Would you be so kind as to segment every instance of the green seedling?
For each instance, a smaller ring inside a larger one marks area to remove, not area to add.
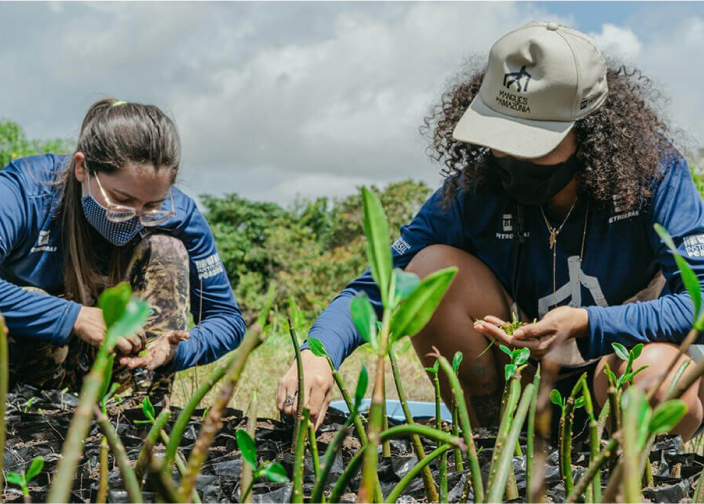
[[[628,363],[627,364],[624,374],[617,378],[615,374],[607,366],[604,371],[615,386],[618,391],[622,390],[626,384],[632,383],[634,377],[649,366],[643,366],[634,371],[632,369],[634,361],[641,355],[643,347],[642,343],[635,346],[629,351],[622,345],[618,343],[612,343],[612,346],[617,356]]]
[[[25,404],[23,409],[23,413],[28,413],[31,408],[32,404],[35,402],[36,398],[37,397],[31,397]]]
[[[147,420],[136,420],[132,423],[139,424],[149,424],[154,425],[156,417],[155,409],[151,402],[150,398],[147,395],[142,402],[142,411],[144,415]]]
[[[444,269],[433,273],[420,280],[413,275],[393,268],[390,246],[388,222],[379,198],[367,188],[362,188],[364,233],[366,238],[366,250],[372,276],[379,290],[382,303],[381,329],[377,324],[378,320],[376,312],[365,294],[361,293],[351,301],[350,310],[353,321],[362,338],[370,345],[377,358],[376,376],[369,416],[368,443],[365,453],[362,481],[358,497],[360,501],[379,500],[380,495],[374,495],[378,460],[377,448],[384,419],[383,410],[385,402],[384,379],[386,359],[390,345],[404,336],[412,337],[427,325],[457,273],[457,267]]]
[[[13,484],[21,488],[26,501],[29,501],[29,483],[40,474],[44,466],[44,459],[42,456],[38,456],[31,461],[29,467],[26,472],[23,469],[19,474],[14,472],[8,472],[6,475],[6,479],[8,483]]]
[[[237,445],[241,452],[243,461],[252,468],[253,472],[252,480],[248,488],[241,495],[240,501],[245,501],[250,492],[255,481],[260,477],[264,477],[273,482],[280,483],[288,483],[289,479],[283,466],[277,462],[271,462],[267,464],[257,464],[257,453],[255,441],[245,429],[239,429],[236,431]]]
[[[505,367],[505,380],[508,381],[517,371],[519,367],[527,362],[530,355],[530,350],[527,348],[518,348],[511,350],[507,347],[503,345],[500,345],[500,349],[510,357],[510,362]]]

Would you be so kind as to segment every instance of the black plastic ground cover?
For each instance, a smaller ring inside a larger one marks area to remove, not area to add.
[[[7,438],[4,453],[5,471],[21,472],[35,456],[42,455],[45,460],[44,471],[29,485],[33,502],[44,502],[50,483],[50,475],[54,472],[77,399],[75,395],[52,391],[41,391],[28,386],[20,386],[9,394],[7,409]],[[204,502],[238,502],[242,461],[236,442],[236,430],[247,425],[241,410],[227,409],[223,428],[216,438],[197,483],[197,490]],[[655,469],[655,487],[642,490],[644,497],[653,502],[680,502],[691,498],[698,477],[704,464],[704,456],[684,452],[680,437],[666,436],[654,444],[650,457]],[[261,417],[257,422],[256,443],[260,461],[279,461],[292,474],[291,423]],[[92,502],[97,496],[101,434],[94,422],[85,443],[85,452],[76,474],[72,502]],[[409,439],[391,440],[391,457],[382,457],[378,466],[383,493],[387,495],[417,462]],[[120,435],[130,460],[136,460],[149,426],[134,422],[144,418],[140,407],[111,411],[111,420]],[[255,503],[289,503],[291,496],[291,484],[276,484],[262,479],[255,483],[252,494]],[[557,451],[551,450],[546,467],[546,480],[549,498],[555,502],[564,502],[565,492],[559,474]],[[475,429],[483,478],[487,480],[495,437],[495,430]],[[321,455],[336,432],[341,429],[345,419],[340,412],[330,411],[317,436]],[[329,479],[331,488],[360,446],[353,434],[347,441],[333,464]],[[119,470],[110,455],[109,489],[108,502],[128,502]],[[450,502],[459,502],[468,474],[455,471],[449,456],[448,497]],[[192,418],[181,444],[183,456],[188,456],[200,429],[204,412],[198,409]],[[584,472],[589,459],[588,447],[577,440],[574,445],[573,461],[576,481]],[[526,478],[526,457],[514,457],[513,462],[520,497],[514,502],[525,502]],[[406,489],[398,502],[425,502],[422,479],[417,478]],[[305,463],[304,493],[310,495],[313,484],[313,464],[309,454]],[[342,502],[354,502],[361,475],[355,475]],[[3,502],[17,502],[23,499],[19,488],[5,487]],[[148,481],[143,495],[147,502],[156,502],[156,495]],[[425,450],[432,451],[436,445],[424,439]],[[159,444],[155,452],[158,457],[163,454],[163,444]],[[437,480],[438,468],[432,463],[431,469]],[[417,423],[432,423],[432,419],[420,418]],[[175,408],[171,418],[176,419],[179,410]],[[608,478],[607,472],[603,472],[604,484]]]

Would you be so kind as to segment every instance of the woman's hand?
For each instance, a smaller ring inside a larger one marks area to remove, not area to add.
[[[475,324],[475,328],[487,337],[494,338],[511,347],[530,348],[532,358],[541,359],[552,349],[571,338],[576,338],[588,335],[588,311],[583,308],[574,308],[566,306],[561,306],[550,311],[538,322],[523,325],[510,336],[498,327],[506,323],[496,317],[487,316],[482,324]]]
[[[190,335],[187,331],[179,330],[175,330],[164,334],[150,341],[142,355],[136,356],[127,356],[119,358],[119,364],[126,366],[130,369],[134,369],[140,367],[144,367],[153,370],[166,365],[172,361],[176,354],[179,344],[183,341],[189,339]]]
[[[107,329],[101,308],[82,306],[76,321],[73,327],[73,333],[79,338],[92,346],[98,347],[102,344],[106,337]],[[120,337],[116,343],[116,347],[122,354],[135,354],[143,348],[145,341],[145,337],[141,332],[128,338]]]
[[[331,397],[334,379],[328,361],[323,357],[317,357],[309,350],[303,350],[301,356],[304,374],[304,385],[305,406],[310,410],[310,416],[316,430],[323,422]],[[277,397],[277,405],[279,410],[290,416],[295,415],[297,408],[297,399],[298,379],[297,366],[295,362],[280,381]]]

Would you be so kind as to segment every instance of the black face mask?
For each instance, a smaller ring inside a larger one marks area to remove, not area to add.
[[[492,156],[504,189],[511,198],[524,205],[532,206],[546,204],[568,184],[581,165],[575,154],[563,162],[553,165],[540,165],[508,156],[499,158]]]

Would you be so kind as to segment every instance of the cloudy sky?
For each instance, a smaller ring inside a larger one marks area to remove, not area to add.
[[[487,53],[492,43],[508,30],[534,19],[559,21],[593,35],[604,52],[636,63],[661,85],[669,99],[666,114],[695,139],[704,135],[704,67],[700,53],[704,43],[704,3],[615,2],[331,3],[324,2],[248,3],[152,3],[2,2],[0,8],[4,43],[0,44],[0,68],[4,69],[0,108],[0,117],[18,121],[32,138],[75,138],[84,113],[93,101],[105,97],[156,104],[176,119],[182,138],[184,160],[180,185],[190,194],[237,192],[249,198],[289,203],[299,196],[338,196],[354,192],[359,185],[413,178],[439,185],[438,166],[429,161],[418,128],[429,109],[467,57]]]

